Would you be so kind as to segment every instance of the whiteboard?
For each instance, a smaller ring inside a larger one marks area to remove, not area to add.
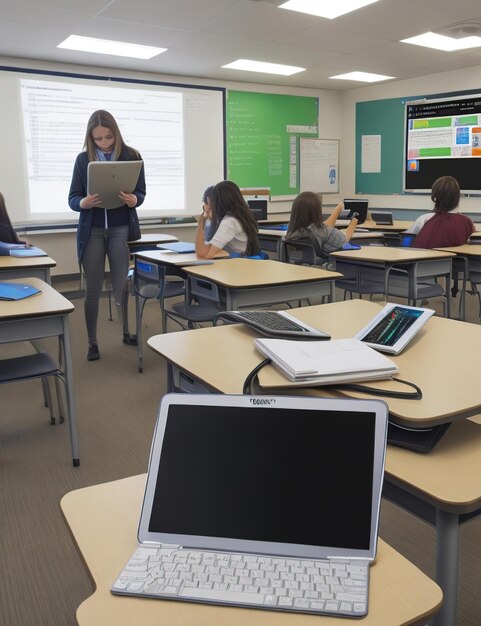
[[[311,191],[317,193],[339,193],[339,140],[315,138],[306,138],[300,137],[300,191]]]

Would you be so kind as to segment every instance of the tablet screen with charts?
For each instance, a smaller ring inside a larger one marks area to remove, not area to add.
[[[88,194],[98,194],[101,198],[101,207],[108,209],[119,208],[125,204],[119,197],[119,192],[132,193],[136,187],[142,165],[142,160],[137,161],[93,161],[89,163],[87,173],[87,186]]]
[[[355,338],[360,340],[366,343],[370,346],[380,351],[392,354],[399,354],[417,333],[426,323],[435,312],[430,309],[388,303],[381,310],[371,321],[368,325],[355,335]]]

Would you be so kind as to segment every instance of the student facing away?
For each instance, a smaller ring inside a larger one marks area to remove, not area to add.
[[[322,204],[319,195],[313,192],[306,191],[301,193],[293,200],[288,228],[286,235],[286,240],[310,239],[314,238],[318,241],[322,254],[327,257],[330,253],[338,250],[350,240],[358,223],[357,213],[351,220],[347,228],[342,230],[335,228],[336,221],[344,207],[342,202],[337,205],[329,217],[324,221],[322,214]]]
[[[205,193],[209,192],[204,201],[202,214],[198,221],[195,242],[196,253],[203,258],[213,258],[219,251],[223,250],[235,255],[250,256],[259,255],[260,249],[257,233],[257,223],[238,186],[233,181],[222,181],[212,188],[208,188]],[[206,234],[206,223],[210,219],[210,231]]]
[[[431,248],[464,245],[475,230],[472,220],[466,216],[455,212],[460,200],[460,189],[457,180],[451,176],[442,176],[435,181],[432,187],[431,198],[434,203],[434,210],[432,216],[421,216],[418,220],[425,220],[419,232],[414,241],[413,246],[419,248]]]
[[[102,198],[97,194],[87,194],[87,172],[89,161],[122,161],[141,160],[140,153],[125,144],[115,118],[108,111],[98,110],[91,115],[87,125],[84,149],[76,158],[69,195],[69,205],[71,209],[80,213],[77,234],[77,247],[79,263],[83,266],[86,281],[85,314],[88,338],[88,347],[87,360],[92,361],[100,358],[97,335],[97,323],[99,308],[99,302],[104,276],[105,260],[108,256],[113,291],[119,317],[123,318],[122,301],[129,264],[129,254],[126,242],[139,237],[140,233],[136,207],[143,203],[146,193],[144,169],[143,165],[135,188],[132,193],[119,192],[119,207],[108,210],[102,208]],[[127,320],[123,319],[123,343],[134,344],[136,339],[128,333]]]

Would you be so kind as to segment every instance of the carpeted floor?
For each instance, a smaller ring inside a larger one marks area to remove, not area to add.
[[[74,626],[76,608],[92,591],[92,584],[60,512],[59,501],[64,494],[74,489],[137,474],[146,471],[150,444],[160,398],[165,391],[166,371],[162,359],[146,347],[144,351],[144,373],[137,373],[136,348],[122,345],[120,324],[108,320],[108,303],[105,297],[101,302],[99,329],[101,360],[89,364],[86,360],[86,337],[81,300],[73,300],[76,308],[70,319],[81,460],[80,468],[72,467],[67,425],[49,426],[48,410],[43,407],[41,387],[38,381],[5,385],[1,389],[0,452],[0,622],[3,626]],[[432,528],[385,501],[382,509],[381,536],[431,577],[434,570],[434,533]],[[461,528],[458,626],[474,626],[481,623],[481,518],[470,522]],[[146,306],[144,337],[161,332],[157,303],[151,303]],[[477,323],[477,304],[472,296],[468,300],[468,320]],[[9,355],[14,348],[2,345],[1,357]]]

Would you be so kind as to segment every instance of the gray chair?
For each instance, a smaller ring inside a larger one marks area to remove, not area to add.
[[[161,316],[161,324],[162,332],[166,332],[167,318],[166,320],[165,299],[183,295],[185,292],[185,282],[182,280],[168,280],[166,268],[142,259],[136,258],[134,266],[129,278],[130,286],[135,298],[136,314],[136,332],[138,363],[138,371],[143,372],[142,335],[142,326],[143,314],[145,305],[148,300],[156,299],[159,301]]]
[[[191,329],[203,323],[213,323],[215,317],[219,311],[224,310],[225,296],[216,284],[192,276],[189,276],[184,301],[173,304],[170,308],[164,307],[166,317],[172,319],[184,329]]]
[[[41,352],[37,352],[32,354],[2,359],[0,361],[0,384],[25,381],[39,378],[46,382],[49,377],[53,377],[61,381],[66,391],[66,380],[56,361],[49,353]],[[52,395],[47,381],[43,388],[46,395],[46,399],[45,404],[48,406],[50,414],[50,424],[55,424],[56,420],[53,409]],[[58,387],[56,385],[57,395],[57,401],[60,423],[64,423],[64,404]]]

